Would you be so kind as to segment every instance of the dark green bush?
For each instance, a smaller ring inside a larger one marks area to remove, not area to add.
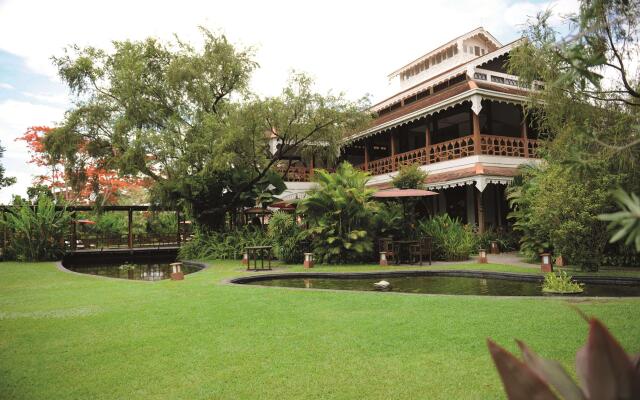
[[[179,259],[241,259],[246,247],[252,246],[273,245],[273,241],[268,236],[264,230],[258,227],[247,226],[236,230],[228,232],[204,232],[198,228],[195,231],[192,239],[182,245],[179,252]]]
[[[268,227],[268,237],[272,240],[276,257],[280,260],[287,263],[302,263],[304,255],[303,242],[305,235],[303,231],[298,225],[293,214],[278,211],[271,216]]]

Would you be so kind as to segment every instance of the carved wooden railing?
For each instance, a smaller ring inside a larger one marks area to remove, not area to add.
[[[536,140],[528,139],[524,139],[521,137],[509,137],[489,135],[481,135],[481,154],[486,155],[492,155],[516,157],[536,157],[536,150],[538,145]]]
[[[474,154],[474,144],[472,136],[467,136],[431,145],[429,152],[429,163],[433,163],[466,157]]]
[[[397,171],[401,166],[415,164],[425,165],[450,160],[458,159],[474,155],[474,143],[473,136],[466,136],[425,147],[371,161],[366,165],[361,163],[355,167],[367,171],[372,175],[379,175]],[[524,139],[520,137],[512,137],[489,135],[481,135],[480,144],[480,154],[485,155],[508,156],[512,157],[533,158],[537,157],[538,141],[531,139]],[[297,182],[305,182],[310,180],[310,171],[304,167],[290,167],[284,181]],[[277,166],[276,171],[284,174],[286,168]]]
[[[394,169],[392,157],[385,157],[368,163],[368,172],[374,175],[378,175],[386,173],[392,172],[397,169],[395,167]]]
[[[293,182],[308,182],[310,179],[310,172],[309,168],[302,166],[292,166],[288,168],[285,166],[276,166],[275,169],[280,174],[284,175],[284,181]]]

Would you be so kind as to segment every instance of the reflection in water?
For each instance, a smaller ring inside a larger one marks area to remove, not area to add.
[[[146,262],[132,263],[126,262],[122,263],[100,264],[87,264],[89,263],[65,265],[66,268],[72,271],[88,274],[133,280],[157,281],[170,278],[171,272],[170,262],[175,260],[171,260],[164,262]],[[184,274],[189,274],[197,271],[201,268],[191,265],[182,265],[182,270]]]
[[[390,284],[390,291],[399,292],[433,294],[478,295],[507,296],[542,296],[541,283],[535,282],[469,277],[437,276],[396,276],[384,277]],[[341,279],[333,278],[291,278],[264,280],[253,282],[252,284],[268,286],[293,287],[323,289],[371,291],[375,290],[374,284],[381,278],[362,277]],[[640,285],[616,285],[586,284],[583,296],[605,296],[609,297],[640,296]]]

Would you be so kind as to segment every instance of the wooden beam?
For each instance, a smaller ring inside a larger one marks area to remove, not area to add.
[[[365,138],[364,141],[364,170],[367,171],[368,171],[369,158],[369,145],[368,138]]]
[[[71,249],[76,251],[77,247],[77,229],[76,212],[72,212],[72,230],[71,245]]]
[[[396,163],[395,159],[396,151],[396,131],[392,129],[390,136],[391,159],[392,161],[392,170],[396,171]]]
[[[474,151],[475,156],[476,155],[480,155],[481,153],[481,145],[480,124],[479,115],[475,114],[472,110],[471,112],[472,120],[473,133]]]
[[[425,163],[428,164],[430,163],[430,158],[429,153],[430,155],[431,141],[431,135],[428,123],[428,120],[425,132],[425,140],[426,158]]]
[[[315,155],[312,154],[311,156],[309,168],[309,177],[313,178],[314,174],[314,163]]]
[[[521,135],[524,145],[524,155],[527,159],[529,157],[528,140],[528,133],[527,118],[523,108],[522,110],[522,114],[521,131]]]

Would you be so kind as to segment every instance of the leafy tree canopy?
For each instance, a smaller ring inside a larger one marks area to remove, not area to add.
[[[249,91],[250,74],[257,68],[252,49],[235,47],[224,36],[202,29],[204,44],[200,49],[178,39],[167,44],[151,38],[141,41],[114,42],[112,52],[90,47],[71,46],[62,57],[53,57],[59,74],[77,97],[76,105],[68,111],[62,124],[53,129],[44,142],[47,151],[55,160],[64,160],[66,171],[81,170],[86,161],[76,155],[82,146],[93,163],[106,170],[115,170],[124,175],[148,177],[153,181],[151,188],[153,202],[168,206],[188,207],[201,224],[221,230],[226,219],[242,207],[255,205],[257,198],[280,193],[284,188],[282,176],[274,171],[278,162],[293,155],[321,153],[328,157],[336,154],[340,139],[346,134],[363,127],[370,117],[363,110],[367,108],[367,98],[353,103],[341,95],[320,95],[313,90],[311,79],[302,74],[294,74],[280,96],[262,99]],[[271,152],[270,140],[277,140],[278,146]]]

